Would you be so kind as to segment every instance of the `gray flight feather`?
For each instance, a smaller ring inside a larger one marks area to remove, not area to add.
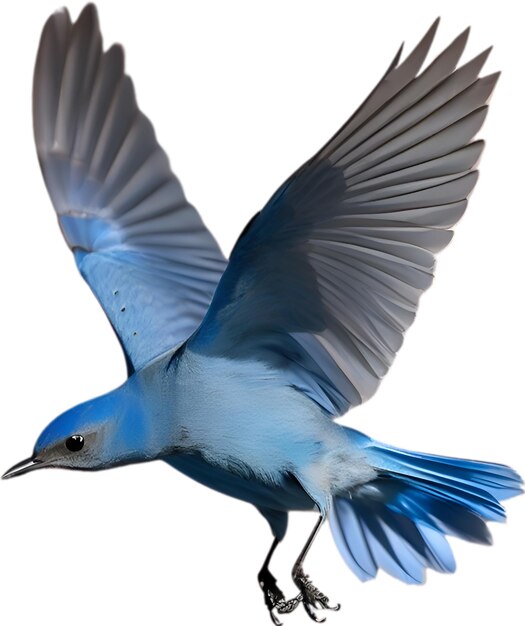
[[[79,269],[100,302],[113,326],[125,351],[129,372],[141,368],[157,356],[185,340],[202,320],[226,263],[216,242],[206,228],[197,212],[186,200],[179,182],[170,169],[167,156],[157,142],[152,125],[138,108],[131,79],[124,72],[123,49],[116,44],[103,54],[96,9],[89,4],[73,25],[65,8],[51,16],[42,33],[35,70],[33,99],[34,131],[38,154],[45,181],[67,243],[74,252]]]
[[[399,55],[365,102],[319,152],[286,181],[244,231],[237,244],[202,325],[189,342],[189,349],[207,354],[259,360],[280,369],[287,383],[305,393],[332,415],[338,415],[371,397],[389,368],[415,315],[420,296],[432,284],[436,254],[451,241],[452,227],[466,210],[467,198],[477,179],[475,168],[484,143],[472,140],[485,118],[488,100],[498,76],[478,77],[489,50],[455,70],[466,43],[468,30],[461,34],[427,68],[420,72],[436,31],[437,21],[406,60],[398,66]]]

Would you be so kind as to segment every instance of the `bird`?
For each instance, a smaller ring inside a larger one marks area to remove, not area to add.
[[[305,573],[305,560],[322,525],[328,520],[336,545],[349,568],[362,582],[374,578],[380,569],[407,583],[423,583],[427,569],[452,573],[456,566],[446,535],[480,543],[491,542],[487,523],[506,519],[501,501],[522,493],[522,478],[507,465],[415,452],[385,444],[336,420],[371,397],[388,371],[415,317],[420,297],[433,282],[436,254],[448,245],[477,180],[477,166],[485,143],[477,139],[498,74],[479,77],[490,48],[458,67],[468,36],[468,28],[422,70],[438,26],[437,19],[405,60],[402,46],[370,95],[325,145],[282,184],[259,213],[243,228],[228,261],[194,207],[188,202],[148,119],[138,107],[131,78],[125,73],[123,49],[117,44],[104,51],[97,10],[89,3],[73,23],[66,8],[52,14],[43,28],[34,71],[33,124],[38,160],[61,230],[81,274],[103,308],[124,352],[128,377],[117,389],[71,408],[53,420],[38,437],[31,456],[7,470],[4,480],[43,468],[100,470],[158,459],[212,489],[254,505],[269,524],[273,540],[257,577],[272,623],[301,606],[312,620],[321,623],[320,611],[339,610]],[[291,571],[298,594],[287,599],[270,569],[271,558],[285,536],[290,511],[316,512],[315,524]]]

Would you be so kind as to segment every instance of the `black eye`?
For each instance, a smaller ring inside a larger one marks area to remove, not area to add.
[[[66,440],[65,444],[68,450],[75,452],[79,451],[83,448],[84,444],[84,438],[80,435],[73,435]]]

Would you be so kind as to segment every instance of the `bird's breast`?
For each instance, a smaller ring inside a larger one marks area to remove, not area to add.
[[[204,483],[211,467],[222,476],[232,474],[242,479],[272,487],[280,484],[288,476],[293,476],[306,488],[308,494],[321,497],[356,481],[362,481],[363,474],[370,470],[365,461],[358,458],[342,428],[328,417],[317,404],[300,392],[286,384],[278,371],[270,370],[262,363],[203,357],[186,351],[177,365],[165,404],[165,432],[169,432],[171,448],[181,454],[181,471],[198,474],[197,479]]]

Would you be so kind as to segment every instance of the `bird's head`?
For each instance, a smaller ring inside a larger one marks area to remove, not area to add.
[[[32,456],[9,469],[2,478],[10,478],[42,467],[56,467],[83,470],[97,470],[146,459],[141,457],[145,457],[145,422],[140,402],[132,386],[126,385],[105,395],[75,406],[57,417],[43,431],[37,439]]]

